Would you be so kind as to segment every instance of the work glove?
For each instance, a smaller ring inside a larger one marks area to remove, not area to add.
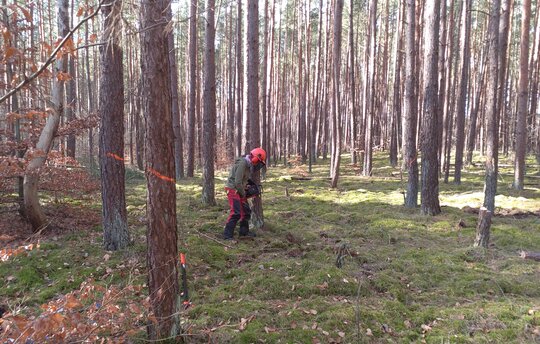
[[[261,194],[261,187],[255,183],[250,179],[248,179],[248,183],[246,188],[245,191],[246,197],[253,197],[257,196]]]

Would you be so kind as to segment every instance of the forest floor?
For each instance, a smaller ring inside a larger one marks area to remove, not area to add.
[[[502,167],[496,201],[497,213],[493,220],[490,247],[486,250],[472,248],[477,217],[475,211],[483,201],[483,171],[479,160],[476,167],[467,167],[460,185],[440,183],[442,214],[432,217],[420,215],[419,209],[408,209],[403,206],[403,193],[407,179],[400,180],[399,170],[387,166],[386,157],[377,153],[373,177],[361,177],[345,156],[342,162],[342,173],[337,190],[329,187],[327,162],[318,162],[310,175],[306,166],[270,167],[265,179],[263,199],[266,228],[253,240],[224,242],[219,239],[229,210],[222,186],[228,171],[219,171],[216,182],[218,206],[208,208],[201,205],[201,178],[183,180],[178,183],[179,250],[186,253],[189,293],[192,306],[182,313],[186,342],[191,343],[479,343],[540,343],[540,262],[520,258],[521,251],[540,251],[540,178],[527,177],[525,190],[520,192],[510,189],[512,167]],[[133,246],[118,252],[106,252],[101,248],[100,197],[97,192],[78,198],[45,198],[47,211],[60,225],[26,241],[30,233],[11,208],[1,208],[0,227],[0,303],[6,312],[1,322],[0,342],[6,342],[10,338],[23,342],[30,337],[56,342],[76,340],[147,343],[145,328],[147,307],[145,214],[146,186],[143,173],[128,171],[127,202]]]

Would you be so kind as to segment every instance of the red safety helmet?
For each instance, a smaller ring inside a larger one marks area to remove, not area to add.
[[[266,154],[265,150],[259,147],[254,149],[250,152],[251,158],[251,162],[255,165],[258,163],[262,163],[264,166],[266,163]]]

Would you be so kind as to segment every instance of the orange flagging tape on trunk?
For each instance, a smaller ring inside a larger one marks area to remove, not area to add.
[[[185,255],[184,253],[180,253],[180,261],[182,265],[185,265],[186,264]]]
[[[106,154],[107,157],[111,157],[119,161],[125,161],[123,160],[125,159],[120,156],[114,153],[110,153],[110,152]]]
[[[148,172],[163,180],[170,182],[175,183],[175,179],[164,175],[154,169],[150,167],[148,167]]]

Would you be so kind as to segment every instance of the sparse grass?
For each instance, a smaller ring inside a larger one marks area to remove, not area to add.
[[[483,175],[481,163],[465,168],[462,185],[440,183],[442,214],[435,217],[421,216],[418,209],[407,209],[402,206],[405,181],[399,180],[399,171],[386,166],[387,158],[377,153],[373,178],[357,176],[347,157],[343,159],[343,172],[337,190],[329,189],[327,162],[317,162],[311,180],[296,180],[291,177],[301,173],[308,176],[306,166],[292,168],[270,167],[265,182],[263,199],[267,229],[258,232],[257,240],[232,243],[229,248],[207,237],[219,237],[229,210],[222,184],[226,171],[218,173],[216,184],[218,206],[207,208],[200,203],[201,178],[178,181],[179,250],[187,253],[190,295],[193,305],[184,315],[192,335],[187,342],[242,343],[311,343],[316,337],[321,343],[338,342],[404,343],[425,341],[429,343],[486,343],[490,342],[533,343],[540,341],[540,306],[540,264],[519,258],[519,250],[540,251],[540,220],[532,216],[518,218],[497,216],[493,219],[491,247],[486,251],[472,248],[477,215],[462,211],[464,206],[479,207],[482,201]],[[1,279],[14,276],[0,291],[0,299],[12,303],[27,297],[25,304],[31,308],[58,295],[77,288],[81,281],[90,276],[105,283],[127,283],[122,273],[107,273],[107,268],[114,268],[127,259],[137,259],[142,267],[145,263],[145,181],[135,172],[131,172],[127,189],[127,201],[134,245],[124,251],[112,253],[106,262],[103,258],[99,229],[60,237],[55,241],[43,243],[41,249],[0,264]],[[500,209],[540,210],[540,188],[538,180],[526,179],[526,190],[518,192],[510,188],[511,178],[504,174],[495,203]],[[341,270],[335,266],[338,247],[347,244],[348,252]],[[241,319],[250,319],[244,329],[240,330]]]

